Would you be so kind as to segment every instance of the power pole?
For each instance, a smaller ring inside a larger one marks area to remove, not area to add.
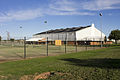
[[[100,22],[101,28],[101,48],[103,46],[102,43],[102,13],[99,14],[101,18],[101,22],[100,20],[101,24]]]
[[[10,40],[10,33],[7,31],[6,30],[7,34],[7,40]]]

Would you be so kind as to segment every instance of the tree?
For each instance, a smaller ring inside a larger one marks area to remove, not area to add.
[[[12,46],[14,46],[14,42],[13,44],[14,40],[14,38],[11,38],[10,41],[12,42]]]
[[[0,35],[0,40],[1,42],[2,38]]]
[[[12,42],[14,42],[14,39],[12,38],[9,40]]]
[[[2,37],[0,35],[0,46],[1,44]]]
[[[105,35],[104,40],[105,44],[107,41],[107,37]]]
[[[110,33],[108,38],[111,40],[111,39],[115,40],[116,45],[117,44],[117,40],[120,40],[120,30],[116,29],[118,30],[112,30],[111,33]]]

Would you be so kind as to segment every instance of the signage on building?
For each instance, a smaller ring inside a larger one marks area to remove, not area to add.
[[[61,40],[55,40],[55,45],[57,46],[61,46],[62,44]]]

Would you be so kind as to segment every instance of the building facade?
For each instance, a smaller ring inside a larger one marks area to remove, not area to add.
[[[52,43],[54,43],[55,40],[61,40],[64,45],[65,40],[66,41],[70,44],[75,44],[73,43],[77,42],[77,44],[84,44],[86,41],[90,46],[91,42],[96,42],[101,43],[99,42],[104,41],[105,34],[99,30],[93,25],[95,24],[93,24],[89,26],[80,27],[76,27],[61,29],[50,30],[43,32],[35,34],[34,34],[32,38],[35,39],[41,38],[37,41],[40,42],[44,41],[44,43],[47,39],[48,37],[48,41]],[[29,41],[31,40],[26,40]]]

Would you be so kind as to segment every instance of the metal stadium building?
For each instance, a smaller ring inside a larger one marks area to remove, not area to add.
[[[90,45],[97,44],[95,45],[100,44],[101,41],[104,41],[105,35],[104,33],[97,29],[94,25],[93,23],[92,25],[86,26],[76,27],[61,29],[50,30],[43,32],[35,34],[34,34],[32,38],[28,39],[27,42],[34,42],[41,43],[45,43],[48,37],[48,41],[50,45],[50,43],[53,44],[54,44],[55,40],[61,40],[63,44],[65,43],[63,42],[67,41],[68,44],[74,44],[75,42],[76,41],[78,45],[81,44],[85,44],[83,43],[88,42],[86,43]]]

